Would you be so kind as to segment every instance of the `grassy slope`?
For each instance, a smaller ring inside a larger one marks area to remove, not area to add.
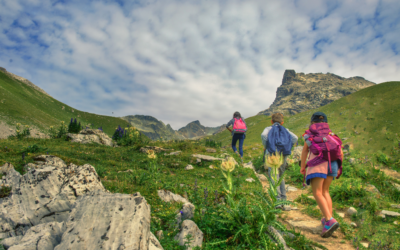
[[[18,122],[24,125],[33,125],[42,130],[46,129],[50,126],[54,125],[58,126],[61,121],[69,122],[70,118],[76,118],[83,125],[92,124],[92,128],[97,128],[102,126],[105,133],[112,135],[118,125],[127,126],[128,122],[122,119],[118,118],[93,114],[77,110],[46,95],[30,87],[23,83],[9,77],[1,71],[0,74],[0,102],[0,111],[1,121],[4,121],[12,125]],[[62,109],[63,105],[66,109]]]
[[[392,154],[393,146],[397,145],[400,134],[400,98],[397,97],[400,92],[400,82],[386,82],[361,90],[320,108],[308,111],[286,118],[284,125],[300,137],[308,127],[311,114],[317,111],[321,111],[327,114],[329,123],[332,131],[336,133],[342,138],[350,138],[344,142],[347,144],[353,144],[354,148],[361,152],[367,153],[374,153],[379,150],[383,151],[387,154]],[[260,115],[245,119],[248,126],[248,130],[245,144],[248,148],[261,143],[260,135],[265,127],[271,124],[270,117]],[[227,130],[209,138],[223,142],[224,146],[230,144],[231,138]]]

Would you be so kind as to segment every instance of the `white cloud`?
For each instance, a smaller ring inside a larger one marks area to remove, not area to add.
[[[177,129],[194,120],[199,120],[207,126],[216,126],[228,121],[234,111],[240,111],[245,118],[267,108],[273,101],[285,69],[295,69],[298,73],[331,72],[345,77],[362,76],[377,83],[390,80],[399,80],[400,58],[400,22],[397,17],[400,7],[398,1],[357,0],[327,1],[320,0],[248,1],[180,1],[176,0],[127,2],[123,7],[111,1],[79,2],[58,2],[54,7],[51,1],[20,1],[0,1],[0,66],[29,79],[59,100],[78,109],[101,114],[121,116],[139,114],[152,115]]]

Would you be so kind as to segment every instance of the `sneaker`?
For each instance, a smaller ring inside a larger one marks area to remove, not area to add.
[[[322,229],[321,237],[326,238],[330,237],[333,233],[335,231],[339,228],[340,225],[339,224],[333,217],[331,220],[325,222],[323,226],[323,231]]]

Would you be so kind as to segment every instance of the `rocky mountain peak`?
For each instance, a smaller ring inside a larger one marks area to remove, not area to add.
[[[293,115],[308,110],[318,108],[359,90],[376,84],[358,76],[346,78],[330,73],[311,73],[307,74],[301,73],[297,73],[292,68],[284,71],[282,82],[282,86],[278,87],[276,97],[273,103],[269,108],[258,113],[259,114],[270,115],[276,112],[279,112],[288,115]]]

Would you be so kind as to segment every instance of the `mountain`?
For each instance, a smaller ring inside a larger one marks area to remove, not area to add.
[[[207,136],[223,131],[225,128],[225,124],[217,127],[206,127],[200,124],[201,123],[197,120],[190,123],[178,130],[178,133],[184,137],[184,138],[191,139]]]
[[[165,140],[184,139],[194,139],[206,136],[212,135],[225,129],[225,124],[218,127],[206,127],[201,125],[199,121],[194,121],[190,123],[176,131],[168,124],[166,125],[161,121],[151,116],[141,115],[129,115],[131,116],[120,117],[127,121],[148,137],[153,140],[157,140],[161,139]]]
[[[174,130],[172,128],[169,124],[166,125],[162,122],[151,116],[141,115],[129,115],[131,116],[120,117],[127,121],[148,137],[153,140],[157,140],[162,139],[166,140],[177,139],[186,139]]]
[[[0,70],[0,126],[2,131],[9,131],[15,128],[16,123],[20,123],[24,125],[28,125],[40,131],[46,131],[51,126],[59,127],[61,121],[68,123],[72,117],[77,119],[84,126],[90,124],[90,128],[97,128],[102,127],[104,132],[109,135],[113,135],[115,128],[119,125],[125,127],[130,124],[126,121],[119,118],[94,114],[78,110],[67,105],[53,98],[40,88],[24,78],[18,76],[6,71],[3,67]],[[6,137],[10,133],[0,133],[1,138]]]
[[[346,78],[330,73],[325,74],[321,73],[313,73],[307,74],[301,73],[297,73],[293,70],[285,70],[282,81],[282,85],[278,87],[276,97],[273,103],[269,108],[258,113],[258,114],[271,115],[276,112],[279,112],[288,115],[292,115],[320,107],[332,102],[357,91],[361,89],[375,85],[376,84],[358,76],[354,77]]]
[[[357,151],[375,155],[380,150],[389,155],[399,155],[400,131],[399,133],[400,119],[400,98],[397,97],[400,92],[400,82],[385,82],[368,87],[355,92],[321,107],[286,117],[283,125],[300,137],[309,126],[311,115],[317,111],[322,111],[327,115],[329,125],[332,131],[344,140],[344,144],[349,144]],[[271,125],[271,116],[257,115],[246,119],[248,127],[244,144],[251,148],[257,144],[261,146],[261,141],[260,136],[264,128]],[[211,139],[222,142],[224,146],[230,144],[232,135],[227,131],[211,136]]]

